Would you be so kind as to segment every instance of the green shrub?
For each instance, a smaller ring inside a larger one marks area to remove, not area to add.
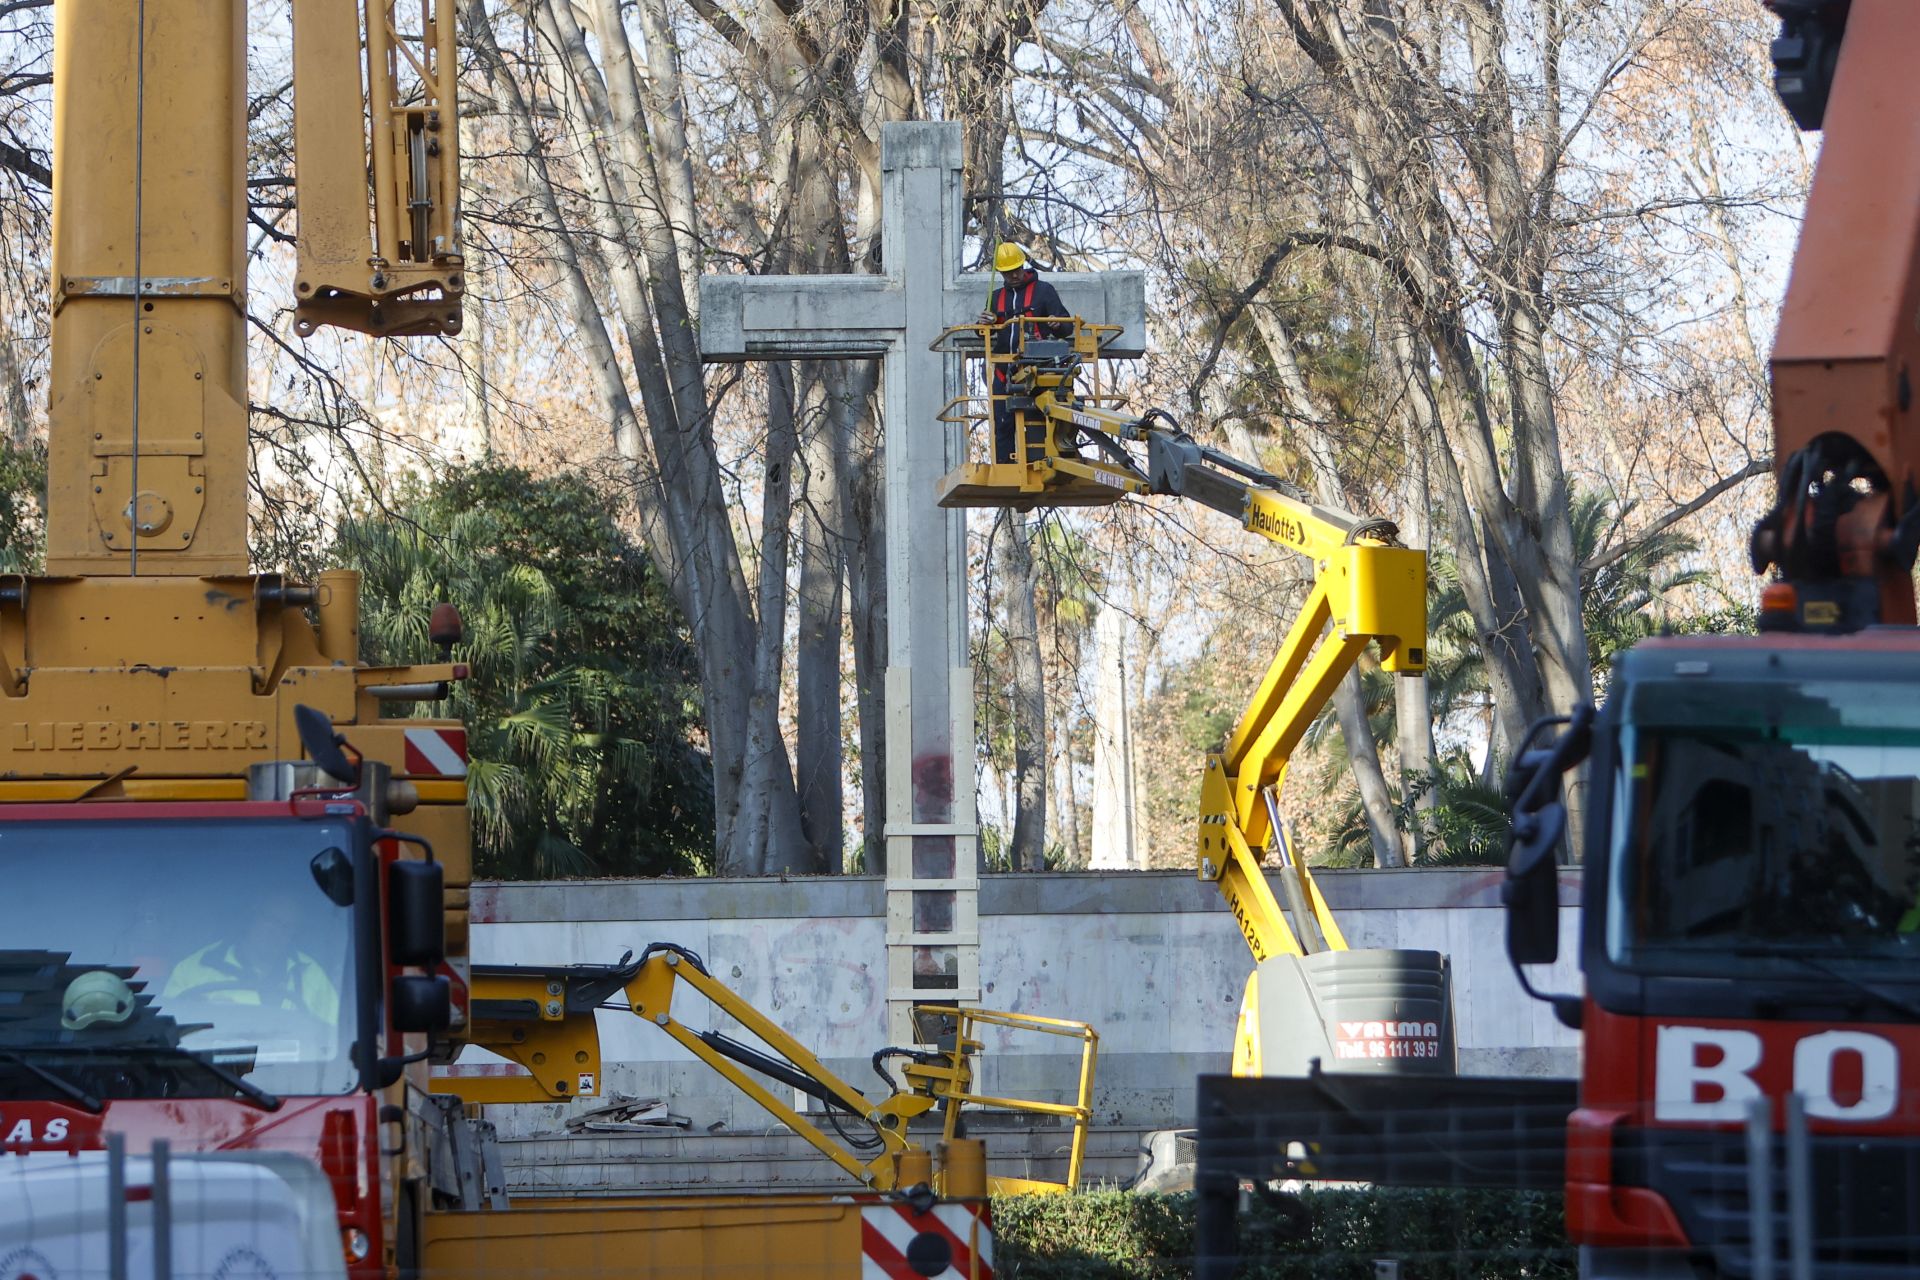
[[[1565,1239],[1560,1197],[1542,1193],[1379,1188],[1309,1191],[1276,1207],[1257,1200],[1239,1218],[1242,1280],[1373,1280],[1375,1259],[1400,1259],[1406,1280],[1569,1280],[1577,1273],[1574,1252]],[[1027,1196],[995,1200],[996,1270],[1006,1280],[1172,1280],[1193,1275],[1194,1205],[1191,1194],[1160,1196],[1111,1191],[1069,1196]]]

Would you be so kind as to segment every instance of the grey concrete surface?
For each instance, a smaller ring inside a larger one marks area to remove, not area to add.
[[[499,924],[690,919],[743,920],[800,917],[878,916],[883,909],[884,881],[880,876],[826,876],[801,878],[610,880],[476,884],[471,905],[476,923]],[[1126,872],[1051,872],[1043,874],[986,874],[981,877],[981,914],[987,916],[1140,913],[1223,913],[1218,890],[1184,870]],[[1417,869],[1391,870],[1322,870],[1314,874],[1335,911],[1394,909],[1499,909],[1500,872],[1495,868]],[[1563,878],[1562,903],[1578,905],[1579,886],[1576,875]]]
[[[549,1196],[578,1197],[695,1193],[741,1188],[843,1192],[852,1184],[846,1174],[790,1131],[775,1127],[745,1132],[679,1132],[504,1139],[500,1146],[509,1194],[515,1198]],[[1057,1125],[997,1131],[973,1131],[986,1139],[991,1174],[1063,1182],[1068,1165],[1069,1135]],[[1083,1184],[1117,1184],[1134,1177],[1148,1131],[1138,1127],[1108,1127],[1090,1133],[1083,1163]]]
[[[1101,1037],[1095,1108],[1102,1126],[1153,1128],[1190,1124],[1195,1076],[1224,1068],[1250,956],[1216,891],[1184,872],[991,875],[982,878],[981,971],[983,1006],[1092,1022]],[[715,974],[803,1040],[847,1080],[880,1091],[869,1056],[886,1042],[883,885],[876,876],[788,880],[711,880],[485,884],[474,887],[473,958],[487,964],[610,962],[655,940],[678,942],[704,954]],[[1452,956],[1461,1070],[1481,1074],[1573,1074],[1579,1039],[1519,989],[1505,960],[1497,870],[1322,872],[1322,886],[1353,946],[1430,947]],[[700,1132],[764,1130],[768,1117],[656,1029],[617,1011],[600,1014],[606,1092],[664,1098]],[[995,1028],[979,1065],[983,1090],[1052,1101],[1067,1100],[1076,1079],[1074,1045]],[[1564,959],[1541,979],[1561,990],[1577,990],[1578,874],[1562,877]],[[504,1137],[521,1138],[559,1130],[567,1108],[491,1108]],[[674,1013],[689,1025],[739,1031],[698,997],[686,993]],[[486,1059],[471,1051],[455,1071]]]

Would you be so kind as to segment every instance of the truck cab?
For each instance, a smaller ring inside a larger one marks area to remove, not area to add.
[[[325,1232],[352,1276],[383,1275],[410,1224],[395,1215],[398,1167],[380,1149],[396,1145],[405,1067],[425,1054],[407,1043],[448,1026],[448,980],[431,972],[442,962],[442,877],[429,852],[379,827],[353,795],[306,789],[286,799],[221,802],[0,805],[0,883],[6,883],[9,922],[0,961],[0,1160],[16,1178],[39,1166],[106,1149],[112,1134],[143,1157],[160,1140],[176,1153],[275,1153],[300,1157],[324,1174],[333,1202]]]
[[[1784,1205],[1790,1108],[1803,1116],[1815,1274],[1856,1278],[1911,1275],[1920,1264],[1920,1086],[1920,726],[1911,691],[1920,685],[1920,631],[1888,626],[1846,636],[1671,637],[1644,642],[1618,660],[1606,704],[1552,747],[1520,761],[1509,944],[1517,964],[1554,958],[1553,835],[1564,819],[1557,800],[1526,799],[1526,766],[1555,783],[1589,734],[1581,952],[1585,994],[1553,997],[1561,1017],[1582,1027],[1585,1046],[1579,1106],[1568,1122],[1567,1219],[1587,1276],[1748,1276],[1758,1244],[1783,1260],[1788,1254],[1789,1213],[1749,1214],[1750,1143],[1763,1132],[1772,1185]],[[1754,1222],[1775,1238],[1755,1240]]]

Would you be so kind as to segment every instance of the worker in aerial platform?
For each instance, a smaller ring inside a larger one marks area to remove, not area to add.
[[[994,267],[1002,276],[1002,285],[990,295],[990,309],[981,313],[980,323],[1002,325],[993,335],[992,351],[1003,354],[1014,351],[1021,326],[1004,323],[1018,317],[1066,317],[1070,316],[1053,285],[1039,278],[1024,249],[1010,242],[1001,242],[995,252]],[[992,365],[991,388],[995,462],[1015,462],[1015,412],[1007,406],[1009,365],[1002,363]],[[1070,326],[1040,326],[1046,337],[1064,337],[1071,332]]]

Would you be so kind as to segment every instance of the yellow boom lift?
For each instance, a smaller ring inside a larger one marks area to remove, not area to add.
[[[1112,329],[1078,319],[1028,318],[948,329],[935,348],[984,359],[990,406],[1015,417],[1013,459],[966,463],[943,479],[939,501],[946,507],[1095,507],[1142,495],[1180,496],[1238,520],[1247,530],[1305,557],[1314,568],[1313,586],[1243,714],[1220,749],[1206,757],[1196,829],[1198,875],[1218,886],[1257,962],[1243,1000],[1232,1060],[1235,1074],[1302,1074],[1314,1057],[1366,1070],[1452,1070],[1454,1056],[1447,965],[1435,952],[1350,949],[1309,868],[1287,839],[1278,803],[1291,753],[1369,644],[1387,672],[1414,676],[1426,668],[1426,554],[1398,543],[1396,525],[1309,502],[1264,469],[1196,442],[1163,410],[1132,413],[1101,382],[1101,349]],[[976,399],[950,404],[944,421],[972,426],[989,418]],[[1272,888],[1262,853],[1272,856],[1279,895]]]

